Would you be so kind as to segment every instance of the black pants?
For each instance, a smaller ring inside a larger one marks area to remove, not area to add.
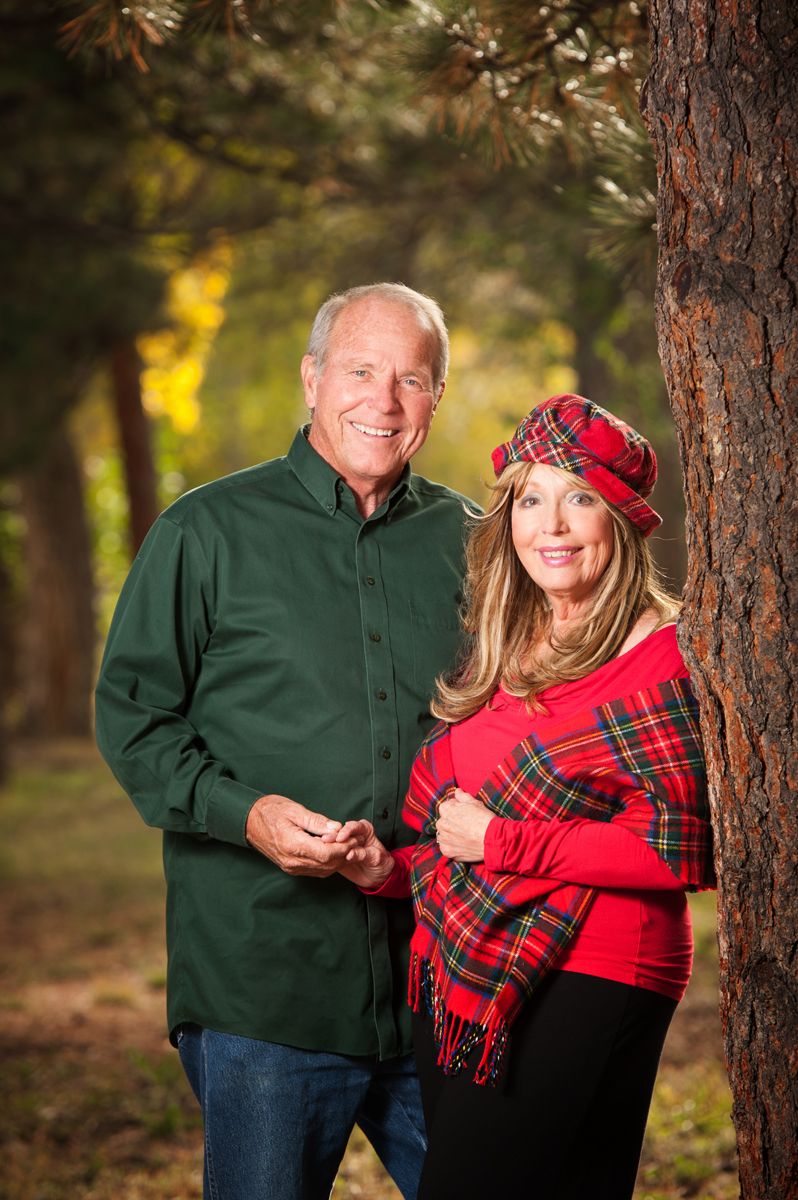
[[[486,1196],[530,1200],[627,1200],[632,1196],[651,1097],[664,1039],[676,1006],[673,1000],[651,991],[577,973],[552,971],[534,994],[512,1027],[506,1070],[496,1088],[472,1083],[474,1065],[449,1078],[436,1066],[431,1017],[416,1014],[414,1031],[416,1055],[430,1145],[417,1200],[485,1200]]]

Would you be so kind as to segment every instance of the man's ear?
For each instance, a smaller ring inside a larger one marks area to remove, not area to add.
[[[439,384],[437,396],[434,402],[432,412],[433,417],[435,413],[445,390],[446,384],[447,382],[443,381]]]
[[[302,359],[300,369],[300,373],[303,385],[305,405],[311,410],[315,409],[316,401],[316,359],[314,355],[305,355]]]

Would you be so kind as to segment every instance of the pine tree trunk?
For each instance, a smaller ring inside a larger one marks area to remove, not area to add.
[[[682,451],[688,510],[688,586],[680,638],[701,702],[717,840],[722,1019],[734,1105],[743,1200],[794,1200],[798,1195],[798,980],[798,757],[798,305],[798,11],[792,0],[650,0],[652,66],[642,105],[658,157],[660,254],[657,295],[659,345]]]
[[[20,658],[24,704],[23,733],[34,736],[88,736],[91,732],[91,702],[95,635],[93,602],[94,598],[90,538],[86,519],[80,468],[66,432],[58,430],[34,468],[19,476],[22,514],[26,523],[26,555],[28,575],[23,653]]]
[[[111,366],[114,406],[119,432],[129,503],[129,530],[132,556],[136,553],[159,511],[157,497],[157,480],[152,451],[150,425],[142,404],[140,377],[141,361],[133,339],[116,345],[112,353]]]

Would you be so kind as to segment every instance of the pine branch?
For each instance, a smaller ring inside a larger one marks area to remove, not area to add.
[[[592,253],[617,270],[629,276],[652,278],[656,256],[656,172],[652,148],[638,111],[634,108],[608,115],[602,130],[602,142],[596,165],[598,194],[589,206],[592,225]]]
[[[403,25],[406,61],[420,75],[442,126],[450,124],[456,136],[473,138],[479,130],[491,143],[494,160],[535,157],[565,131],[573,154],[585,149],[594,141],[594,131],[608,107],[633,100],[644,67],[646,41],[645,18],[634,0],[553,0],[548,5],[521,3],[517,0],[481,0],[464,11],[460,5],[411,0],[416,23]]]
[[[71,55],[81,50],[107,52],[117,62],[129,57],[141,72],[150,70],[144,54],[147,48],[161,47],[179,35],[212,33],[223,29],[231,38],[243,35],[256,42],[261,40],[252,23],[252,11],[261,6],[259,0],[147,0],[146,4],[138,0],[95,0],[87,5],[78,5],[82,10],[61,26],[62,44]]]
[[[79,10],[60,27],[62,44],[68,52],[104,52],[118,62],[130,58],[141,73],[149,70],[145,52],[182,38],[201,38],[224,32],[231,42],[242,40],[261,45],[271,44],[324,25],[325,18],[334,19],[347,8],[343,0],[328,0],[320,5],[309,0],[190,0],[85,0],[61,0],[61,7],[68,11]]]
[[[149,67],[144,57],[145,46],[162,46],[179,31],[185,19],[186,4],[155,0],[144,5],[136,0],[96,0],[60,27],[61,43],[70,55],[85,47],[107,52],[118,62],[129,56],[140,71],[147,71]]]

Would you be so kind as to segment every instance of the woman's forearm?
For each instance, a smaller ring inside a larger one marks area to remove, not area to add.
[[[634,833],[616,823],[585,820],[532,819],[516,821],[496,817],[490,822],[485,841],[485,864],[487,869],[536,876],[545,876],[566,882],[596,887],[664,890],[680,890],[683,885],[655,850]]]

